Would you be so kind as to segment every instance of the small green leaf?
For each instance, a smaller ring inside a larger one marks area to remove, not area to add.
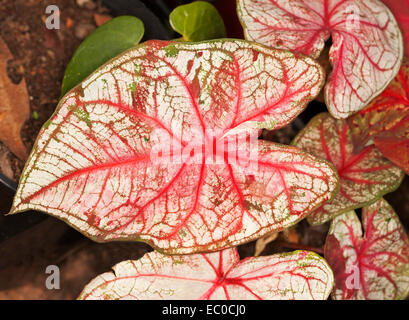
[[[144,27],[142,21],[135,17],[129,16],[120,16],[109,21],[98,28],[87,37],[81,44],[75,52],[71,60],[68,65],[64,76],[62,88],[62,96],[82,81],[95,70],[110,59],[122,52],[138,44],[142,38],[144,33]]]
[[[182,41],[201,41],[227,37],[224,23],[216,8],[208,2],[200,1],[196,1],[186,5],[182,5],[173,10],[170,15],[170,24],[174,30],[182,35]]]

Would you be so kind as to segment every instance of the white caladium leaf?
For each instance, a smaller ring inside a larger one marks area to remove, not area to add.
[[[362,225],[356,214],[352,211],[336,217],[332,222],[325,246],[325,257],[335,273],[335,287],[332,295],[335,300],[359,300],[363,299],[374,300],[380,300],[405,299],[409,293],[409,240],[398,218],[393,209],[383,198],[362,210]],[[366,235],[362,236],[362,226]]]
[[[203,43],[186,43],[151,41],[130,50],[106,64],[63,98],[53,117],[43,128],[23,172],[11,212],[15,213],[33,209],[47,212],[64,220],[96,241],[123,240],[142,240],[168,253],[186,253],[221,250],[291,226],[333,196],[339,180],[333,166],[296,148],[257,140],[258,127],[279,128],[289,123],[321,89],[324,77],[321,67],[312,58],[296,56],[291,53],[240,40],[222,40]],[[255,134],[248,131],[253,126]]]
[[[80,295],[78,299],[103,299],[107,300],[130,299],[173,299],[205,300],[216,299],[230,300],[271,299],[277,300],[298,299],[327,299],[333,287],[334,280],[332,271],[325,260],[315,253],[304,251],[298,251],[268,256],[248,258],[240,261],[236,248],[232,248],[214,253],[179,256],[169,256],[154,252],[149,253],[136,261],[125,261],[113,266],[113,272],[104,273],[93,280],[88,284]]]
[[[395,190],[400,184],[405,176],[404,172],[387,159],[378,151],[374,145],[367,146],[358,153],[354,153],[351,131],[346,120],[338,120],[333,118],[327,113],[322,113],[312,119],[306,127],[298,134],[293,143],[297,146],[314,155],[328,160],[336,166],[340,179],[340,190],[334,199],[313,212],[308,218],[309,222],[314,225],[321,224],[330,220],[334,217],[345,212],[371,204],[384,195]]]
[[[325,41],[332,37],[332,45],[329,55],[333,69],[325,89],[325,99],[329,110],[335,118],[345,118],[363,108],[385,88],[398,72],[403,55],[403,44],[401,32],[393,15],[380,0],[238,0],[238,13],[243,25],[246,38],[273,47],[285,48],[317,58],[324,47]]]

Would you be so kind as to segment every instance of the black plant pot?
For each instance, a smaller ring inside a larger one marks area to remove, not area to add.
[[[102,0],[102,4],[111,11],[112,16],[127,15],[135,16],[143,21],[145,28],[145,33],[142,41],[153,39],[168,40],[176,37],[172,30],[165,24],[171,11],[177,3],[172,4],[173,1],[163,0]],[[23,214],[11,215],[5,216],[12,203],[17,187],[17,182],[10,179],[0,172],[0,243],[46,220],[49,216],[39,212],[30,211]]]

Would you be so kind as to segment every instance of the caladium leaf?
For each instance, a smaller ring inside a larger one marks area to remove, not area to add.
[[[314,225],[321,224],[340,214],[372,203],[385,194],[393,191],[400,185],[405,173],[388,160],[372,145],[365,148],[358,153],[354,153],[352,139],[350,130],[346,120],[338,120],[333,118],[327,113],[322,113],[312,119],[308,125],[297,136],[294,141],[295,145],[318,157],[326,159],[333,163],[336,167],[340,177],[340,190],[333,200],[325,204],[320,208],[316,210],[308,217],[308,221]]]
[[[132,16],[121,16],[113,19],[100,26],[94,31],[83,41],[75,52],[68,65],[64,75],[62,86],[62,96],[82,81],[95,70],[106,62],[120,53],[138,44],[144,35],[144,26],[141,20]]]
[[[123,240],[142,240],[169,253],[186,253],[218,250],[240,244],[292,225],[333,196],[339,182],[333,166],[296,148],[263,141],[247,143],[250,128],[256,131],[261,127],[279,128],[290,122],[320,90],[324,75],[318,63],[309,58],[239,40],[223,40],[204,43],[150,41],[123,54],[96,72],[61,101],[54,116],[43,128],[22,176],[11,212],[15,213],[31,209],[44,211],[63,219],[96,241]],[[241,139],[245,132],[245,143],[228,144],[233,150],[223,149],[227,142]],[[181,153],[183,158],[172,157]]]
[[[328,109],[335,118],[345,118],[364,107],[383,90],[398,72],[403,54],[402,36],[396,21],[389,9],[380,0],[290,0],[238,0],[238,10],[244,29],[246,39],[262,43],[274,47],[285,48],[317,58],[324,47],[325,41],[332,37],[332,45],[329,56],[333,71],[328,80],[324,94]]]
[[[335,300],[355,300],[359,299],[378,300],[404,299],[409,293],[409,240],[398,218],[393,209],[383,198],[362,210],[362,223],[365,233],[363,237],[361,222],[353,210],[335,218],[332,222],[325,246],[325,257],[335,273],[335,287],[332,295]]]
[[[399,73],[382,94],[373,100],[367,107],[348,119],[348,123],[352,131],[355,149],[360,150],[367,145],[373,142],[380,151],[389,159],[408,173],[409,173],[409,59],[405,58]]]
[[[393,0],[382,0],[389,8],[394,15],[398,23],[401,30],[403,36],[403,40],[405,47],[405,55],[409,57],[409,0],[403,0],[399,1]]]
[[[203,1],[194,1],[194,2],[184,5],[179,6],[172,11],[169,17],[170,23],[174,30],[182,35],[182,41],[201,41],[227,37],[226,36],[226,31],[223,20],[215,7],[210,3]]]
[[[240,261],[236,248],[232,248],[214,253],[182,256],[168,256],[155,252],[148,253],[138,261],[125,261],[118,264],[113,267],[114,272],[103,273],[88,284],[80,295],[78,299],[103,299],[107,300],[130,299],[181,299],[200,300],[221,299],[225,300],[276,299],[327,299],[333,287],[333,273],[325,260],[315,253],[304,251],[249,258]]]

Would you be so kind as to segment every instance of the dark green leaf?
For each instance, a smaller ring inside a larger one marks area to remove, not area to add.
[[[62,88],[62,96],[83,80],[100,66],[120,53],[138,44],[144,33],[144,25],[138,18],[130,16],[120,16],[109,21],[98,28],[87,37],[81,44],[75,52],[71,60],[68,65],[64,76]]]

